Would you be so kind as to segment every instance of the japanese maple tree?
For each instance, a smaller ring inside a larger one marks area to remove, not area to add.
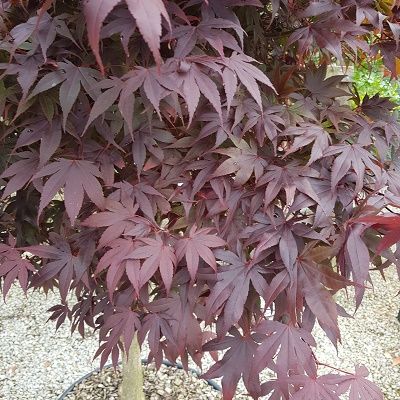
[[[203,377],[222,378],[223,399],[232,400],[241,379],[252,398],[326,400],[342,399],[346,392],[351,400],[383,400],[383,394],[368,378],[364,365],[347,373],[334,368],[329,375],[319,374],[320,364],[314,354],[313,327],[317,322],[336,346],[340,339],[338,318],[347,315],[332,296],[341,289],[353,286],[358,307],[369,287],[371,268],[384,269],[399,262],[400,216],[385,217],[400,207],[400,127],[394,103],[378,96],[360,98],[344,80],[347,65],[378,58],[394,78],[398,73],[400,54],[400,5],[398,1],[340,0],[175,0],[10,0],[1,2],[0,83],[0,284],[5,297],[15,281],[24,289],[59,290],[61,301],[49,310],[57,326],[68,320],[83,336],[85,326],[99,331],[100,345],[97,353],[103,366],[109,357],[117,365],[122,350],[128,360],[131,344],[149,342],[149,360],[160,366],[163,359],[201,365],[203,354],[223,350]],[[330,65],[342,65],[343,75],[328,75]],[[271,381],[263,379],[265,369],[275,376]]]

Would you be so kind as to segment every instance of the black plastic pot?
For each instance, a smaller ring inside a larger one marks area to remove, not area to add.
[[[97,372],[101,369],[97,368],[79,379],[75,382],[65,391],[62,394],[57,400],[65,400],[67,395],[68,395],[72,392],[74,388],[86,379],[90,377],[93,373]],[[183,366],[179,363],[172,363],[164,359],[163,364],[164,365],[170,367],[174,367],[179,369],[183,369]],[[221,388],[215,381],[211,380],[206,380],[207,383],[211,386],[217,391],[221,391],[222,389]],[[193,373],[199,377],[200,375],[198,371],[194,369],[190,368],[189,367],[189,371]],[[146,365],[147,364],[147,360],[146,359],[142,359],[142,364]],[[107,368],[112,367],[112,365],[108,365],[103,368]]]

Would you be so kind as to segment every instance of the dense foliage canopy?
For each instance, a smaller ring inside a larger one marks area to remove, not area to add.
[[[360,365],[353,373],[335,372],[320,377],[311,331],[316,321],[335,345],[340,341],[338,318],[348,315],[332,296],[340,289],[354,286],[356,306],[360,304],[370,280],[370,262],[381,270],[398,263],[397,236],[386,238],[386,245],[379,245],[381,236],[391,227],[376,216],[400,205],[399,121],[394,106],[387,98],[352,95],[343,75],[329,76],[331,64],[342,66],[377,58],[394,77],[400,56],[400,5],[383,0],[270,0],[86,0],[11,0],[2,2],[0,13],[1,44],[0,120],[0,277],[4,297],[15,280],[25,289],[30,288],[58,289],[62,300],[50,310],[58,326],[68,319],[82,335],[86,325],[99,330],[102,365],[110,355],[116,363],[124,341],[128,348],[136,331],[141,342],[148,340],[153,361],[181,359],[186,366],[190,358],[200,365],[203,353],[225,350],[204,377],[222,377],[224,400],[232,399],[240,378],[253,398],[271,394],[271,399],[336,400],[347,392],[352,400],[376,400],[384,398],[377,387],[366,379],[368,372]],[[267,368],[276,378],[264,382],[258,375]],[[267,309],[272,309],[273,319],[267,317]],[[347,106],[350,96],[355,107]]]

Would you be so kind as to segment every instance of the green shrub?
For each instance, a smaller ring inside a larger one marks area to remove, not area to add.
[[[384,75],[384,68],[381,60],[366,60],[355,66],[353,78],[354,86],[361,100],[366,95],[371,97],[378,93],[380,97],[387,97],[400,106],[400,84],[398,80]]]

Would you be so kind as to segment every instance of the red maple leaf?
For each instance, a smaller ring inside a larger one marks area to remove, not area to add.
[[[203,346],[203,350],[208,351],[224,350],[228,349],[222,358],[211,367],[206,373],[202,375],[202,378],[207,379],[222,377],[223,398],[227,400],[232,400],[235,393],[238,382],[243,377],[245,384],[249,385],[251,376],[250,373],[253,362],[253,358],[257,348],[257,340],[260,339],[257,334],[242,336],[238,329],[232,328],[229,335],[222,339],[214,339],[210,341]]]
[[[0,276],[4,279],[2,288],[4,299],[10,289],[13,282],[17,279],[25,293],[28,286],[28,271],[36,271],[32,264],[28,260],[21,257],[21,252],[15,248],[16,239],[9,235],[8,244],[0,243]]]
[[[84,160],[70,160],[61,158],[47,165],[34,175],[33,179],[49,176],[43,187],[41,197],[38,215],[40,215],[43,210],[52,200],[62,187],[64,190],[64,201],[67,213],[73,225],[79,213],[84,199],[85,192],[93,202],[101,209],[104,204],[104,200],[102,188],[97,178],[101,177],[101,173],[98,169],[92,162]]]
[[[142,282],[147,282],[159,268],[161,276],[166,288],[167,292],[169,292],[172,281],[174,269],[177,263],[176,256],[173,247],[163,241],[160,236],[156,236],[155,239],[151,238],[143,238],[139,240],[145,244],[133,250],[130,254],[130,258],[137,259],[142,259],[146,260],[142,263],[141,270]]]
[[[400,216],[367,216],[354,220],[354,222],[358,222],[365,223],[377,229],[382,229],[384,233],[384,236],[377,248],[378,253],[380,253],[384,250],[399,242],[400,240]]]
[[[216,271],[217,266],[215,257],[211,249],[213,248],[220,247],[225,245],[225,241],[218,236],[209,234],[213,229],[207,228],[197,229],[197,225],[193,225],[190,230],[188,238],[183,238],[178,240],[175,246],[177,261],[178,262],[185,256],[187,267],[193,281],[195,279],[200,259],[201,258]]]

